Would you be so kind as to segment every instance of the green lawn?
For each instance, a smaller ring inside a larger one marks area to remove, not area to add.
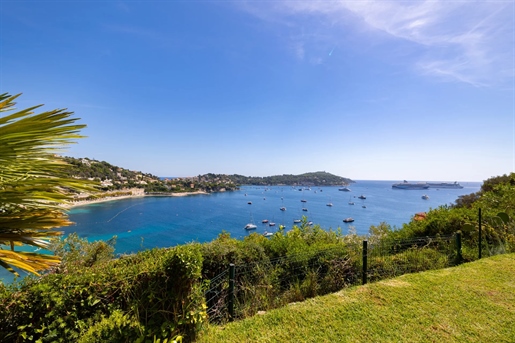
[[[364,286],[354,287],[332,294],[297,303],[240,321],[221,326],[209,326],[200,336],[197,342],[404,342],[515,342],[515,254],[501,255],[452,268],[407,275]]]

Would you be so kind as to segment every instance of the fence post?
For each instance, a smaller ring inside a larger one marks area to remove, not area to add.
[[[368,255],[367,242],[366,240],[363,241],[362,258],[362,283],[363,285],[367,283],[367,259]]]
[[[234,320],[234,293],[235,273],[235,266],[232,262],[229,266],[229,287],[228,302],[229,320],[232,321]]]
[[[478,222],[479,234],[478,238],[479,242],[479,247],[478,258],[481,259],[482,257],[482,223],[481,212],[481,208],[479,208],[478,211]]]
[[[455,236],[456,246],[456,265],[461,264],[462,262],[462,250],[461,237],[461,233],[462,232],[458,231]]]

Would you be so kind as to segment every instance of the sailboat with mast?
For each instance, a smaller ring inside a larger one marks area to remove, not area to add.
[[[257,227],[254,223],[252,215],[252,212],[250,212],[250,221],[249,223],[245,225],[244,229],[247,230],[253,230],[257,228]]]
[[[293,222],[294,224],[298,224],[302,222],[302,219],[301,219],[303,215],[302,216],[302,211],[300,214],[300,219],[294,219]]]

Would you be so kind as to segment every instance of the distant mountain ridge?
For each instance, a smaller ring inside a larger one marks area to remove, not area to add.
[[[298,175],[287,174],[263,177],[248,177],[240,175],[228,175],[227,177],[237,184],[258,185],[289,185],[294,186],[298,185],[315,186],[323,186],[346,185],[354,182],[353,180],[322,171],[310,172]]]
[[[238,175],[215,174],[211,173],[190,177],[163,178],[139,171],[133,171],[120,167],[112,165],[108,162],[85,158],[64,157],[65,161],[70,165],[69,176],[72,177],[99,181],[103,190],[117,190],[125,188],[144,188],[146,192],[179,192],[202,191],[210,192],[235,190],[242,185],[255,185],[324,186],[345,185],[355,182],[350,179],[328,173],[324,171],[310,172],[298,175],[287,174],[263,177],[257,177]]]

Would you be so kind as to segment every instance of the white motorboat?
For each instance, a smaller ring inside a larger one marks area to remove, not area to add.
[[[247,230],[252,230],[257,228],[258,227],[254,224],[250,223],[248,224],[243,228]]]

